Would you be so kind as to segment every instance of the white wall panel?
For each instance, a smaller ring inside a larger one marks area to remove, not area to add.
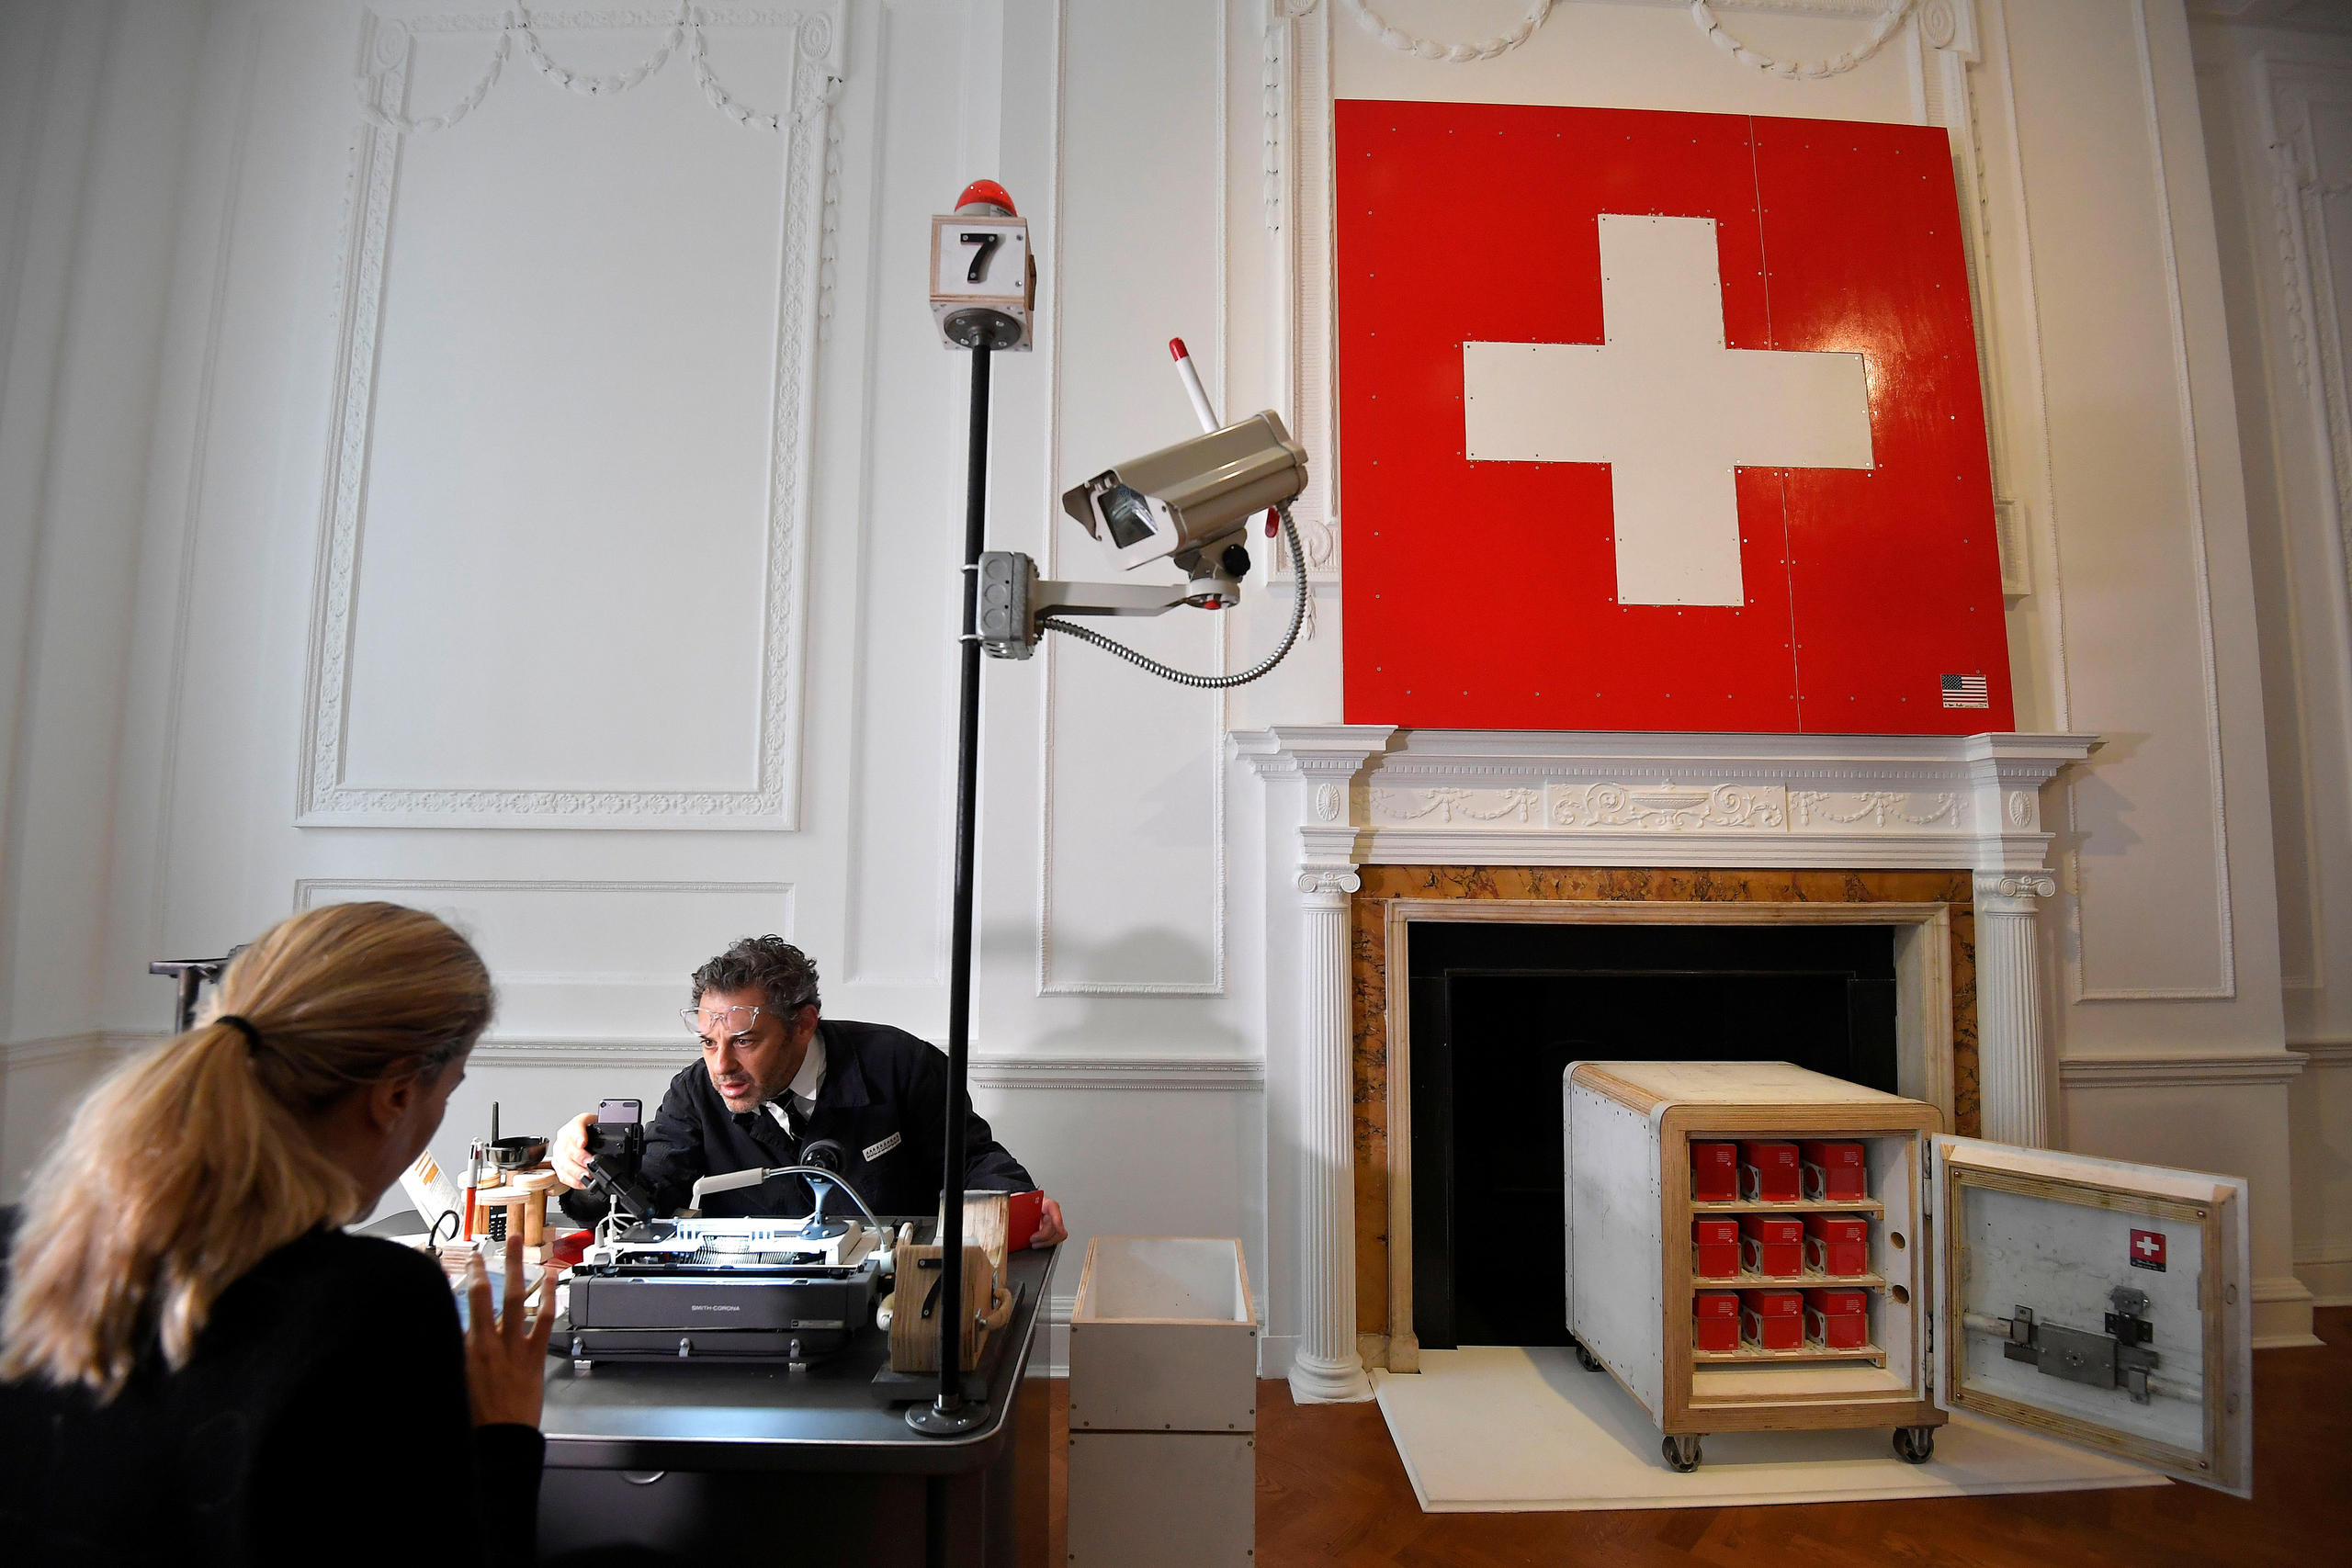
[[[938,987],[945,978],[956,732],[956,672],[963,493],[957,482],[965,444],[965,357],[942,344],[927,309],[929,217],[947,209],[976,170],[959,156],[960,51],[942,46],[976,25],[962,6],[891,5],[876,8],[873,20],[874,132],[877,190],[857,337],[870,376],[861,430],[864,491],[857,531],[858,615],[854,666],[844,673],[857,690],[843,975],[860,986]]]
[[[2068,631],[2062,671],[2072,724],[2107,736],[2108,747],[2068,786],[2079,932],[2071,967],[2079,998],[2229,997],[2235,987],[2222,849],[2221,745],[2209,651],[2213,635],[2185,362],[2175,331],[2177,290],[2137,7],[2086,0],[2006,7],[2037,288],[2065,302],[2040,316]],[[2177,918],[2153,922],[2134,916],[2161,898]],[[2086,100],[2109,106],[2101,116],[2079,112]]]
[[[716,11],[704,57],[744,102],[784,108],[794,134],[719,114],[684,65],[628,81],[637,62],[674,53],[675,36],[619,12],[549,15],[514,52],[609,76],[603,92],[567,92],[520,59],[460,121],[363,130],[346,244],[338,398],[307,736],[310,820],[368,823],[451,818],[519,825],[657,825],[682,820],[791,827],[797,782],[798,637],[808,510],[806,433],[814,367],[821,91],[834,42],[828,10]],[[418,119],[460,96],[503,42],[471,12],[367,19],[365,91],[385,113]]]
[[[1222,70],[1220,7],[1209,5],[1131,6],[1121,0],[1067,0],[1058,140],[1059,301],[1055,325],[1057,436],[1049,481],[1057,491],[1115,463],[1198,433],[1168,357],[1167,339],[1182,335],[1201,356],[1214,401],[1221,378]],[[1049,637],[1040,988],[1048,994],[1212,994],[1223,988],[1221,707],[1216,696],[1151,679],[1100,650]],[[1184,611],[1156,620],[1114,622],[1114,633],[1178,669],[1219,670],[1222,626],[1215,615]],[[1106,558],[1073,521],[1053,520],[1046,576],[1102,578]],[[1163,564],[1136,569],[1137,577],[1172,581],[1175,569]]]
[[[2292,1167],[2294,1273],[2322,1303],[2352,1302],[2352,1076],[2345,1072],[2352,1040],[2352,953],[2338,935],[2352,902],[2352,587],[2346,580],[2345,519],[2352,513],[2352,396],[2347,396],[2347,320],[2352,320],[2352,37],[2211,26],[2195,38],[2227,292],[2262,666],[2286,1043],[2310,1064],[2289,1086],[2289,1140]]]

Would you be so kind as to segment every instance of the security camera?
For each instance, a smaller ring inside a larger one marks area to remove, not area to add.
[[[1064,508],[1125,568],[1169,558],[1187,574],[1183,584],[1094,583],[1044,580],[1026,554],[991,550],[979,556],[976,610],[978,638],[985,651],[998,658],[1027,659],[1047,620],[1075,616],[1151,616],[1182,605],[1221,610],[1236,603],[1250,558],[1243,541],[1249,521],[1270,509],[1286,518],[1287,504],[1305,490],[1306,457],[1272,411],[1265,412],[1105,470],[1064,493]],[[1283,649],[1295,638],[1305,603],[1299,600]],[[1297,557],[1296,532],[1285,525],[1283,536]],[[1222,684],[1238,678],[1212,677],[1208,683]],[[1073,631],[1088,640],[1101,640],[1096,634]]]
[[[1306,453],[1291,439],[1279,416],[1270,410],[1102,471],[1063,494],[1064,508],[1126,569],[1170,557],[1197,579],[1201,563],[1223,572],[1224,546],[1238,544],[1250,519],[1297,496],[1306,484]]]

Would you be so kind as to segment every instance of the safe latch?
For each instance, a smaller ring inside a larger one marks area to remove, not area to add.
[[[2008,1359],[2035,1364],[2042,1373],[2100,1388],[2122,1387],[2135,1404],[2150,1402],[2149,1374],[2159,1365],[2159,1353],[2144,1348],[2153,1338],[2153,1324],[2148,1320],[2149,1298],[2144,1291],[2118,1286],[2109,1291],[2110,1312],[2105,1314],[2103,1332],[2096,1333],[2037,1320],[2033,1309],[2018,1304],[2007,1319],[1998,1321],[2007,1336],[2002,1352]]]

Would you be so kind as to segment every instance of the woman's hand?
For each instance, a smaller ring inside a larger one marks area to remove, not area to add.
[[[489,1280],[479,1253],[469,1261],[468,1284],[469,1309],[465,1345],[469,1392],[474,1425],[539,1425],[544,1392],[544,1359],[555,1314],[555,1269],[543,1271],[539,1305],[526,1327],[523,1244],[519,1226],[510,1226],[505,1247],[503,1314],[493,1318]]]
[[[1058,1245],[1069,1238],[1059,1205],[1056,1200],[1047,1197],[1041,1201],[1040,1214],[1029,1246],[1034,1248]]]

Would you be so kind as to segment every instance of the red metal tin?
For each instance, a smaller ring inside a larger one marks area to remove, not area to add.
[[[1800,1143],[1801,1191],[1805,1198],[1833,1201],[1859,1200],[1867,1196],[1867,1176],[1863,1146],[1858,1142],[1804,1140]]]
[[[1748,1272],[1777,1278],[1795,1278],[1802,1270],[1804,1227],[1800,1221],[1790,1216],[1751,1214],[1740,1217],[1741,1253],[1743,1267]]]
[[[1736,1219],[1726,1217],[1702,1217],[1692,1221],[1693,1274],[1702,1278],[1727,1278],[1739,1272],[1739,1227]]]
[[[1750,1290],[1742,1292],[1741,1324],[1743,1341],[1751,1347],[1771,1351],[1802,1348],[1804,1335],[1804,1296],[1793,1290]]]
[[[1805,1338],[1827,1348],[1855,1348],[1868,1344],[1867,1291],[1851,1288],[1813,1288],[1804,1292]]]
[[[1721,1351],[1737,1350],[1740,1339],[1740,1294],[1734,1292],[1701,1292],[1693,1297],[1694,1347],[1700,1350]]]
[[[1804,1263],[1809,1270],[1838,1277],[1854,1276],[1868,1272],[1868,1222],[1860,1217],[1831,1214],[1810,1214],[1804,1218]]]
[[[1729,1201],[1738,1198],[1737,1145],[1728,1142],[1694,1142],[1690,1145],[1691,1162],[1691,1199],[1697,1201]]]
[[[1739,1174],[1742,1195],[1750,1201],[1790,1201],[1800,1198],[1800,1165],[1798,1145],[1789,1141],[1741,1140],[1738,1145]]]

